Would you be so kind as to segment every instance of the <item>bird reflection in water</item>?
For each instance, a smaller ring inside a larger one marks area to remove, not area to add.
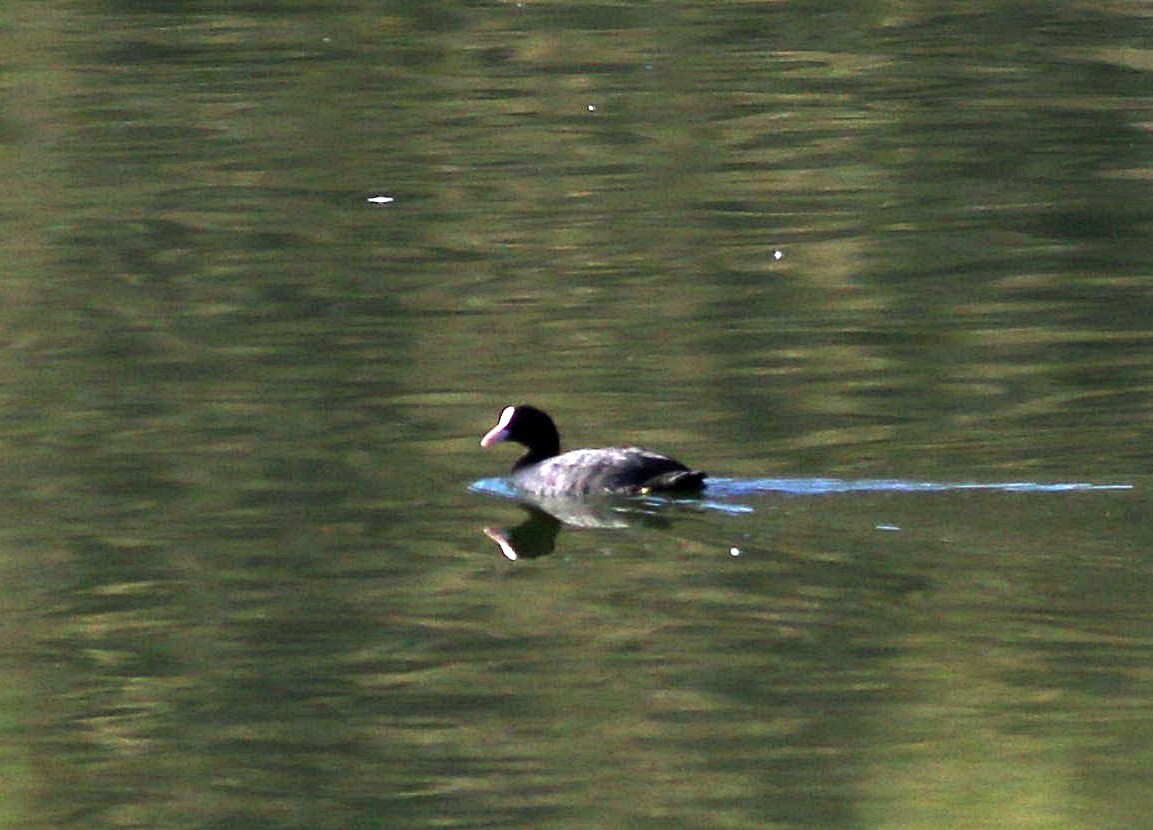
[[[527,513],[526,518],[519,524],[507,529],[492,527],[485,527],[483,533],[497,545],[500,551],[507,559],[512,560],[535,558],[553,553],[562,524],[558,519],[543,511],[528,505],[522,505]]]
[[[694,499],[629,498],[601,499],[554,498],[529,498],[519,495],[513,498],[526,515],[521,523],[505,528],[490,526],[483,529],[484,534],[497,545],[503,555],[510,560],[535,558],[552,553],[562,528],[619,530],[631,527],[666,529],[671,526],[671,511],[688,507],[699,508],[702,502]],[[508,492],[499,494],[509,498]]]

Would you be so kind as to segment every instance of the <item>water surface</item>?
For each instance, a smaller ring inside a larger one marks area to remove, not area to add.
[[[10,823],[24,827],[780,827],[1133,827],[1147,824],[1151,694],[1150,304],[1150,17],[1134,3],[845,6],[811,3],[222,4],[214,2],[55,4],[22,0],[4,5],[0,174],[4,174],[3,455],[4,767]],[[533,531],[549,550],[512,559],[493,540],[529,518],[523,506],[473,483],[500,480],[512,455],[476,447],[501,405],[528,399],[554,412],[569,447],[638,442],[710,471],[716,486],[701,503],[641,503]]]

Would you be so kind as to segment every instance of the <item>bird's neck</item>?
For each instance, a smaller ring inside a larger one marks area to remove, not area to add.
[[[559,454],[559,441],[542,446],[532,447],[519,459],[513,467],[514,471],[526,467],[534,465],[553,457]]]

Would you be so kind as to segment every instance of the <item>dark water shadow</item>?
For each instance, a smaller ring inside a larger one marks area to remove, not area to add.
[[[919,494],[970,491],[997,491],[1009,493],[1048,493],[1133,490],[1135,485],[1124,483],[1059,482],[937,482],[894,479],[784,478],[740,479],[732,478],[710,478],[702,496],[687,498],[642,497],[605,499],[538,497],[529,496],[518,490],[505,478],[481,479],[470,486],[471,491],[516,502],[527,513],[522,523],[506,528],[486,527],[483,532],[509,560],[541,557],[553,553],[562,527],[609,529],[622,529],[641,526],[668,529],[677,515],[687,511],[734,515],[756,513],[757,507],[748,500],[760,496],[816,497],[857,493],[900,493]]]

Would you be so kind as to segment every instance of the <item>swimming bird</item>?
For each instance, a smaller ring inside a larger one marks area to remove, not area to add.
[[[542,410],[527,404],[504,406],[495,424],[481,439],[481,446],[486,448],[500,442],[509,441],[525,446],[528,450],[513,466],[510,478],[517,490],[539,497],[572,497],[602,495],[641,495],[657,493],[698,494],[704,487],[706,473],[694,470],[674,459],[654,451],[633,446],[572,450],[561,454],[559,433],[552,418]]]

